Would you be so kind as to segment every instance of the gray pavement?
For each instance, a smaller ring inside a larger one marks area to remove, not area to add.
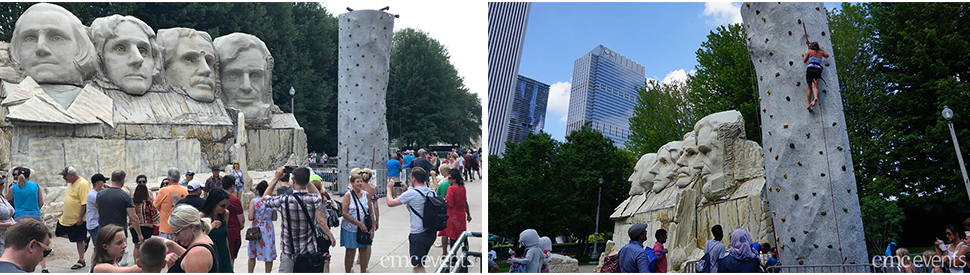
[[[406,206],[388,208],[384,197],[378,201],[380,208],[380,229],[376,232],[372,252],[371,261],[367,264],[369,273],[410,273],[412,269],[407,260],[408,254],[409,215]],[[90,261],[93,250],[89,249],[85,254],[85,259],[89,264],[84,269],[73,270],[69,269],[77,260],[76,246],[65,238],[53,238],[52,245],[54,252],[47,258],[47,268],[54,273],[88,273],[90,266]],[[483,210],[482,205],[483,187],[482,180],[474,180],[466,184],[468,200],[473,219],[467,226],[468,231],[483,232],[482,220]],[[344,267],[345,249],[339,245],[340,232],[339,228],[331,228],[336,239],[337,247],[331,247],[332,260],[330,264],[331,273],[344,273]],[[233,266],[236,273],[243,273],[248,271],[248,241],[243,241],[239,254],[240,258],[236,259]],[[442,253],[441,247],[432,247],[428,257],[434,260],[433,265],[426,267],[428,272],[433,272],[438,266]],[[480,238],[470,238],[470,250],[475,251],[482,251],[484,241]],[[481,263],[477,258],[473,258],[472,265],[469,269],[470,272],[480,272]],[[280,221],[275,222],[277,246],[278,252],[280,238]],[[261,274],[264,270],[264,262],[257,262],[254,272]],[[279,262],[275,261],[272,272],[278,272]],[[129,241],[129,258],[135,246]],[[360,272],[359,264],[354,265],[352,272]],[[39,266],[35,272],[40,272]],[[135,264],[132,258],[131,264]]]

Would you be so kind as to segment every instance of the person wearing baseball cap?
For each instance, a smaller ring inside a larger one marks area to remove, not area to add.
[[[206,180],[203,190],[204,194],[203,198],[207,197],[209,193],[216,189],[220,189],[222,184],[222,178],[220,175],[221,167],[218,165],[214,165],[209,168],[211,168],[212,176]]]
[[[71,242],[76,244],[78,255],[78,261],[71,267],[72,271],[86,266],[84,259],[84,253],[87,247],[87,237],[86,222],[85,218],[87,202],[87,195],[90,190],[90,183],[78,175],[75,167],[66,167],[59,173],[67,183],[67,187],[65,195],[63,199],[63,212],[57,223],[55,231],[55,236],[60,237],[66,237]]]
[[[633,224],[628,230],[628,234],[630,239],[629,243],[622,247],[619,253],[619,265],[621,273],[649,273],[648,260],[642,244],[647,240],[646,224]]]
[[[99,214],[95,203],[99,192],[104,189],[109,179],[102,174],[98,173],[91,177],[90,181],[93,185],[86,196],[88,202],[89,202],[85,208],[86,228],[89,234],[90,239],[90,243],[96,243],[99,227]]]
[[[185,174],[185,176],[180,183],[180,185],[185,186],[187,186],[188,182],[192,181],[194,178],[195,173],[193,171],[189,170],[187,170]]]
[[[187,184],[187,189],[188,195],[179,201],[178,204],[188,204],[198,209],[200,212],[206,199],[201,198],[202,191],[202,184],[197,180],[190,180]],[[188,176],[191,171],[186,174]]]

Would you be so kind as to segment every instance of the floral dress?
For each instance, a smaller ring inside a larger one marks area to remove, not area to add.
[[[265,206],[262,202],[262,197],[255,197],[252,202],[254,205],[254,220],[251,226],[260,228],[262,235],[261,240],[255,241],[249,241],[249,252],[248,254],[250,259],[254,258],[260,261],[274,261],[278,255],[275,246],[275,233],[274,226],[272,222],[272,218],[273,210]]]
[[[14,218],[15,210],[13,206],[7,202],[7,200],[2,196],[0,196],[0,222],[14,222]],[[4,239],[7,228],[0,228],[0,255],[1,257],[5,248]]]

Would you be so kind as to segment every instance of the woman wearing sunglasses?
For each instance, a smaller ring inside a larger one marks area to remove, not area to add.
[[[937,239],[935,245],[936,253],[943,257],[943,266],[949,268],[950,273],[963,273],[963,267],[967,265],[966,255],[970,249],[962,240],[965,236],[965,232],[959,229],[956,225],[950,224],[945,228],[945,235],[949,243],[950,244],[945,244],[943,240]]]
[[[168,273],[219,273],[219,267],[218,253],[214,248],[212,239],[207,235],[211,228],[211,219],[201,219],[199,210],[189,204],[182,204],[177,206],[169,218],[168,222],[171,227],[175,241],[169,240],[165,241],[167,248],[174,253],[167,255],[166,262],[175,263],[169,269]],[[187,249],[178,244],[184,244]]]

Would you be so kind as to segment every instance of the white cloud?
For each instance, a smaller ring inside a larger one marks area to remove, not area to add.
[[[685,83],[689,75],[692,75],[696,72],[693,70],[686,72],[683,68],[678,70],[672,71],[666,75],[663,79],[662,83],[666,84],[674,82],[678,82]]]
[[[550,85],[549,96],[547,103],[547,118],[552,115],[559,116],[559,122],[566,123],[567,119],[569,104],[569,99],[571,87],[571,82],[562,82],[560,81]]]
[[[705,2],[705,8],[701,15],[713,17],[706,22],[713,26],[724,25],[738,23],[742,23],[742,18],[740,12],[741,3],[723,2]]]

